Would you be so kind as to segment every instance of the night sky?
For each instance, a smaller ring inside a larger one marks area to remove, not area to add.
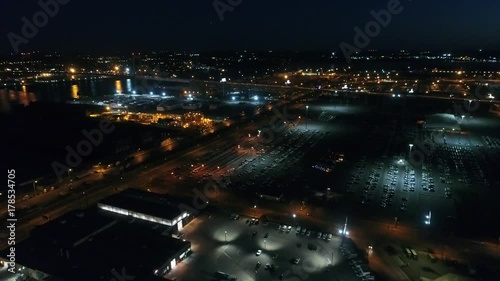
[[[290,1],[248,0],[217,0],[221,3],[242,2],[231,12],[225,12],[221,21],[214,7],[213,0],[141,1],[65,0],[70,2],[60,6],[60,10],[44,27],[40,28],[37,35],[26,44],[20,44],[20,51],[105,52],[116,52],[164,50],[185,50],[194,51],[247,49],[252,50],[282,49],[293,50],[336,50],[342,41],[352,44],[355,33],[353,29],[356,25],[363,29],[368,22],[374,20],[369,11],[385,9],[390,1],[359,0],[343,1],[324,0]],[[500,49],[500,25],[498,19],[500,12],[500,0],[401,0],[402,12],[393,16],[390,24],[373,39],[367,48],[380,49],[424,49],[441,50],[474,49]],[[0,45],[0,53],[9,53],[13,51],[7,35],[11,31],[21,36],[22,19],[24,15],[31,21],[35,12],[42,10],[36,1],[2,0],[0,4],[1,11],[0,28],[3,38]]]

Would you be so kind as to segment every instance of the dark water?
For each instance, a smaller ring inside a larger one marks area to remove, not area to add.
[[[65,79],[64,82],[61,78],[56,82],[46,82],[29,83],[25,85],[21,85],[6,87],[0,89],[0,111],[4,112],[9,110],[10,107],[16,104],[22,104],[27,105],[31,102],[62,102],[89,97],[97,97],[106,95],[110,95],[118,93],[131,93],[134,87],[132,79],[124,78],[120,79],[114,78],[76,77],[71,80]]]

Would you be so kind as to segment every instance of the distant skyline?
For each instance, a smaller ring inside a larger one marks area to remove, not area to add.
[[[401,0],[399,4],[394,0],[374,1],[362,0],[337,2],[324,0],[273,2],[258,0],[223,0],[160,2],[149,0],[137,2],[118,2],[90,0],[85,1],[69,0],[45,0],[26,2],[10,0],[0,2],[0,9],[7,12],[0,17],[0,29],[1,35],[0,53],[7,54],[14,52],[11,41],[17,41],[18,52],[29,52],[34,50],[85,53],[122,53],[138,51],[182,50],[195,52],[233,50],[339,50],[339,46],[343,41],[354,46],[356,32],[355,27],[365,30],[365,26],[375,20],[372,11],[388,10],[388,5],[398,5],[399,13],[392,15],[386,27],[381,27],[363,50],[373,49],[388,50],[406,49],[413,50],[500,50],[500,26],[497,21],[500,5],[498,1],[443,0],[436,3],[430,0]],[[25,16],[32,24],[34,15],[38,15],[39,27],[27,37],[23,35],[22,29],[25,24],[21,19]],[[58,10],[48,4],[49,16],[44,19],[41,3],[58,3]]]

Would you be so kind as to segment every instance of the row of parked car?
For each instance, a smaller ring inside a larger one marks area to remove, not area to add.
[[[296,230],[296,234],[298,235],[299,234],[308,236],[308,237],[312,236],[313,238],[316,234],[316,236],[318,239],[322,239],[326,241],[329,240],[331,240],[333,236],[331,233],[326,233],[318,232],[316,233],[306,229],[299,226],[298,226]]]
[[[341,253],[342,251],[343,256],[349,259],[349,263],[351,266],[354,272],[358,278],[363,281],[371,281],[375,280],[375,276],[371,275],[371,272],[367,264],[363,261],[359,259],[358,260],[358,255],[355,250],[354,250],[348,245],[344,244],[340,246]]]

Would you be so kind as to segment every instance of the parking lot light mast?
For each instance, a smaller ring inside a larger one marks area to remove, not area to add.
[[[227,231],[225,231],[225,241],[227,244]]]
[[[414,144],[409,144],[409,154],[408,161],[410,162],[411,157],[411,153],[413,145]]]
[[[306,105],[306,128],[307,130],[308,120],[308,111],[309,107],[310,106]]]
[[[35,195],[36,193],[36,188],[37,180],[36,180],[34,181],[33,182],[33,189]]]
[[[426,214],[426,218],[425,223],[426,225],[430,225],[431,221],[431,217],[432,215],[430,210],[427,216]]]
[[[343,235],[346,236],[348,234],[347,229],[348,217],[346,217],[346,218],[343,230]]]

